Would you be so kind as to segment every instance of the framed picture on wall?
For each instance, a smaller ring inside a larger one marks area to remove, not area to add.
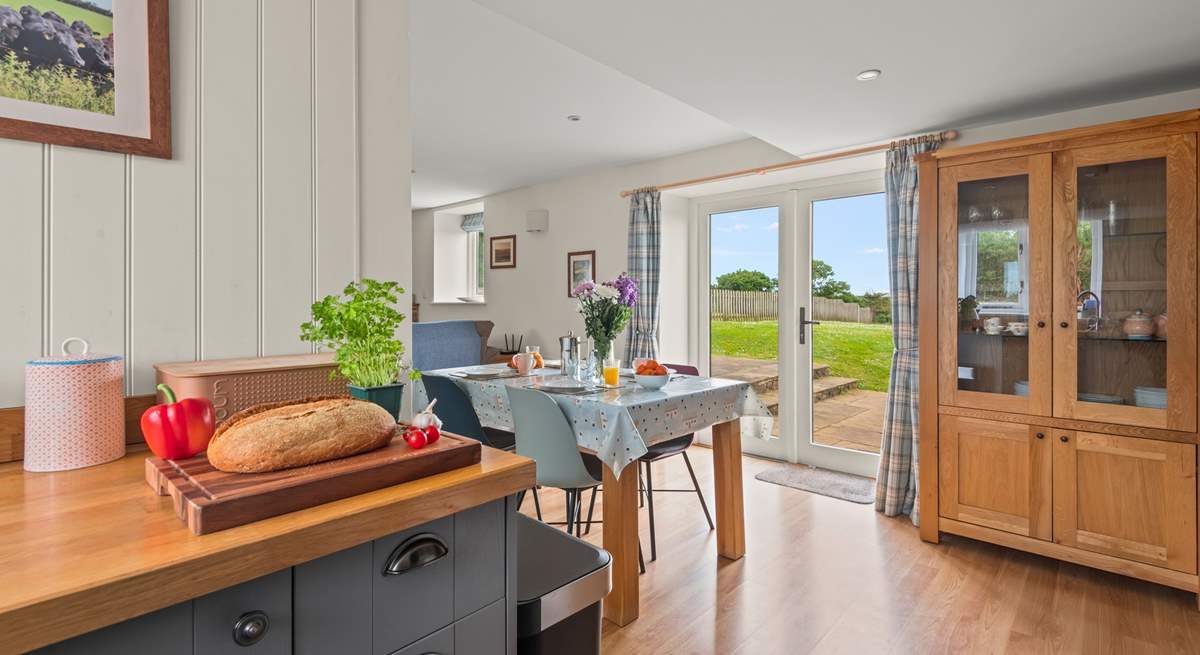
[[[165,158],[171,158],[168,0],[50,0],[46,1],[0,0],[0,137]]]
[[[582,282],[595,279],[596,257],[594,250],[586,251],[569,252],[567,256],[567,297],[573,297],[573,291]]]
[[[516,268],[516,235],[495,236],[490,238],[489,247],[489,267],[493,269],[504,268]]]

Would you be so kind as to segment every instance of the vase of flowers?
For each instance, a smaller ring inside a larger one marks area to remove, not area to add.
[[[585,321],[585,332],[593,342],[597,361],[603,361],[609,357],[615,339],[626,326],[632,314],[632,309],[636,303],[639,293],[637,282],[622,272],[616,279],[597,284],[590,280],[582,282],[571,293],[578,303],[578,309]]]
[[[400,379],[405,371],[410,380],[419,379],[419,372],[408,369],[403,360],[404,344],[395,337],[395,331],[406,317],[395,308],[404,290],[395,282],[365,279],[346,285],[341,296],[330,295],[312,305],[312,321],[301,324],[301,340],[313,342],[335,352],[336,369],[330,377],[340,375],[348,381],[351,395],[380,405],[395,417],[399,416],[404,384]]]

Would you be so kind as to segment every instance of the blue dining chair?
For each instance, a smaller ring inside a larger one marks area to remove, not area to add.
[[[644,493],[649,516],[651,561],[656,561],[656,537],[653,496],[655,492],[679,492],[696,494],[710,529],[715,529],[707,504],[688,456],[687,450],[694,441],[695,435],[692,433],[648,446],[647,454],[639,458],[639,472],[644,471]],[[693,489],[654,489],[651,464],[679,455],[682,455],[693,484]],[[690,375],[699,375],[698,368],[689,365],[663,364],[679,373]]]
[[[583,491],[591,489],[594,509],[595,494],[603,478],[603,463],[593,455],[581,452],[578,448],[575,433],[558,404],[551,396],[541,391],[509,386],[507,390],[511,412],[516,430],[516,453],[536,461],[536,485],[563,489],[567,495],[566,528],[568,533],[580,536]],[[639,542],[639,569],[644,572],[645,566]],[[592,523],[590,508],[587,523],[589,531]],[[534,487],[535,502],[538,487]]]
[[[425,375],[421,378],[429,401],[437,399],[437,404],[434,411],[443,422],[443,429],[449,432],[476,440],[487,446],[503,450],[510,450],[514,449],[515,439],[513,433],[483,426],[466,392],[451,378],[437,375]]]

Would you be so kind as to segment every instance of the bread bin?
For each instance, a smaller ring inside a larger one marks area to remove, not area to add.
[[[218,425],[240,410],[259,404],[292,401],[314,396],[348,395],[347,383],[343,378],[330,379],[336,365],[333,353],[311,354],[166,363],[155,364],[157,383],[164,383],[170,386],[179,398],[196,397],[208,398],[213,404]]]
[[[62,471],[101,464],[123,457],[125,453],[124,390],[124,362],[121,356],[89,352],[89,344],[81,338],[73,337],[62,342],[61,355],[37,358],[27,362],[25,368],[25,404],[24,469],[33,472]],[[81,344],[81,351],[74,355],[70,350],[73,343]]]

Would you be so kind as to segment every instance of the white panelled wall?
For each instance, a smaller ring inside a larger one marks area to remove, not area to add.
[[[23,404],[23,363],[31,357],[57,352],[59,342],[72,335],[89,339],[94,350],[125,355],[127,394],[152,393],[155,362],[310,352],[297,336],[314,298],[337,291],[357,275],[411,282],[410,143],[408,112],[408,4],[402,0],[170,0],[174,159],[162,160],[0,139],[0,295],[4,308],[0,329],[0,408]]]

